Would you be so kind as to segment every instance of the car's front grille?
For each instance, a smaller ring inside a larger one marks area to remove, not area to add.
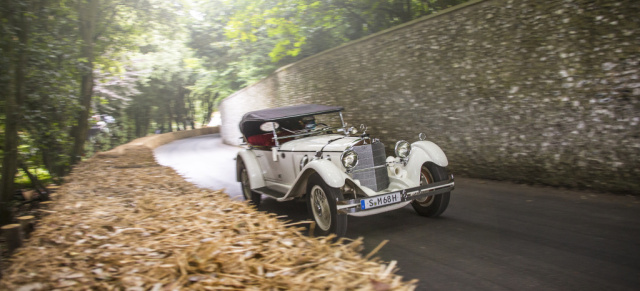
[[[376,191],[380,191],[388,188],[390,182],[387,174],[385,149],[383,143],[379,142],[375,142],[372,144],[354,146],[353,149],[358,155],[358,162],[357,166],[353,168],[352,177],[355,179],[359,180],[361,185],[368,187]]]

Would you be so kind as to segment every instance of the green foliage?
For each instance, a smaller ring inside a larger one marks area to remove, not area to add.
[[[191,96],[207,104],[208,99],[215,95],[219,101],[234,92],[265,77],[277,68],[347,42],[466,1],[466,0],[339,0],[330,1],[298,0],[285,1],[272,0],[214,0],[193,2],[199,17],[192,17],[188,26],[190,33],[189,45],[194,51],[194,56],[201,62],[194,62],[195,82],[189,86]]]
[[[55,177],[59,178],[66,173],[69,163],[67,154],[70,148],[69,129],[77,122],[74,118],[76,111],[80,109],[77,99],[77,90],[78,86],[76,69],[81,61],[72,57],[78,55],[78,44],[76,36],[73,32],[75,28],[75,16],[71,10],[61,6],[50,5],[34,11],[31,29],[31,44],[29,50],[29,54],[27,86],[27,100],[24,100],[24,110],[22,120],[23,135],[22,142],[31,146],[32,150],[31,155],[20,155],[32,166],[44,165]]]
[[[288,56],[295,58],[300,55],[306,56],[340,44],[393,26],[443,9],[466,1],[463,0],[340,0],[330,1],[300,0],[286,1],[272,0],[252,1],[235,1],[239,9],[234,10],[225,27],[225,35],[236,43],[249,42],[257,42],[264,38],[270,38],[274,43],[269,54],[273,62],[277,62]]]
[[[55,182],[53,178],[46,169],[40,168],[30,168],[30,172],[37,177],[38,180],[44,185],[51,184],[49,183]],[[34,187],[31,181],[26,173],[21,169],[20,169],[17,174],[15,179],[15,183],[21,188],[30,188]]]

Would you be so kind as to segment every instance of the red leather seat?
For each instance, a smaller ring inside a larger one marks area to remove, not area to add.
[[[272,147],[276,145],[272,133],[263,133],[265,134],[261,134],[247,137],[247,140],[250,145],[259,146],[263,146]],[[286,136],[291,135],[291,133],[285,132],[282,132],[277,134],[280,138]],[[279,140],[280,144],[287,142],[293,139],[294,138],[288,138],[286,139],[281,139]]]
[[[267,146],[272,147],[270,146],[275,146],[275,141],[273,138],[273,134],[271,133],[264,133],[266,134],[262,134],[251,136],[250,135],[247,139],[248,143],[255,146]]]

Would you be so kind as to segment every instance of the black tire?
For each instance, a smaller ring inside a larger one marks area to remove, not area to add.
[[[309,178],[306,197],[308,210],[310,218],[315,222],[315,228],[312,234],[319,236],[326,236],[332,233],[340,237],[345,235],[347,227],[347,214],[338,214],[336,202],[336,198],[342,197],[339,189],[328,186],[320,176],[316,173]]]
[[[248,175],[247,169],[242,160],[238,160],[238,172],[239,178],[241,185],[241,189],[245,200],[249,202],[249,204],[253,205],[257,207],[260,205],[261,199],[261,194],[258,193],[251,190],[250,181]]]
[[[427,197],[421,201],[417,200],[413,200],[411,204],[416,212],[421,215],[427,217],[436,217],[442,214],[447,209],[450,198],[450,192]],[[426,163],[421,168],[420,185],[446,180],[448,179],[448,175],[446,169],[432,163]]]

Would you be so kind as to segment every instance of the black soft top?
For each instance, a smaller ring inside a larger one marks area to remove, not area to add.
[[[264,133],[259,128],[262,123],[270,121],[276,121],[307,116],[321,114],[343,111],[343,107],[337,106],[331,106],[312,104],[306,104],[304,105],[298,105],[266,109],[249,112],[244,115],[239,125],[241,133],[245,136],[251,136],[257,134]]]

